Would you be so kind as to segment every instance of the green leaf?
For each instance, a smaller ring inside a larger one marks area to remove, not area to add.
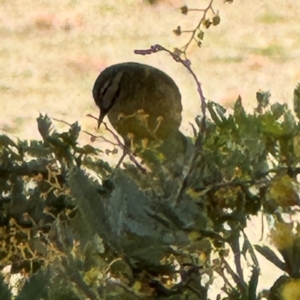
[[[84,154],[93,154],[95,155],[99,153],[99,152],[103,152],[102,150],[94,148],[94,147],[90,145],[86,145],[82,147],[76,147],[75,149],[77,153]]]
[[[291,112],[292,111],[287,111],[284,115],[284,121],[282,125],[283,131],[283,132],[285,135],[289,135],[293,134],[296,128],[296,123],[294,117]]]
[[[254,265],[251,276],[249,283],[248,292],[248,300],[255,300],[257,299],[256,294],[258,283],[260,272],[259,268],[255,266]]]
[[[214,102],[210,101],[207,104],[207,108],[210,114],[212,119],[215,123],[216,125],[221,126],[224,122],[226,119],[225,115],[226,111],[227,110],[220,105]]]
[[[258,118],[260,122],[261,131],[265,133],[266,134],[271,134],[277,137],[278,137],[282,136],[283,132],[283,129],[281,125],[274,116],[268,112],[266,114],[258,116]]]
[[[275,103],[271,105],[271,111],[275,119],[278,120],[284,113],[287,109],[287,105],[285,104]]]
[[[69,134],[71,138],[74,142],[76,142],[79,136],[80,130],[81,132],[81,128],[78,123],[79,122],[76,122],[72,124],[69,130]]]
[[[242,104],[242,98],[239,96],[234,105],[234,117],[238,125],[246,125],[247,121],[247,115]]]
[[[258,103],[257,110],[260,113],[262,110],[262,108],[266,108],[269,104],[269,102],[271,95],[269,91],[265,92],[261,91],[258,91],[256,94],[256,98]]]
[[[44,140],[50,135],[50,131],[52,126],[52,122],[50,118],[46,115],[44,117],[41,113],[40,115],[37,119],[38,127],[39,132]]]
[[[0,135],[0,146],[7,148],[8,146],[12,146],[18,148],[17,144],[7,136],[5,135]]]
[[[280,269],[285,272],[286,270],[286,264],[280,260],[274,252],[267,246],[254,245],[254,248],[262,255],[268,260]]]
[[[300,119],[300,84],[298,84],[294,90],[294,111],[298,119]]]

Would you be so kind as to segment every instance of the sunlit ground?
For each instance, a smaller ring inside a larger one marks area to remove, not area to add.
[[[200,110],[200,102],[195,85],[191,76],[184,68],[165,53],[159,53],[149,56],[138,56],[133,53],[133,49],[146,49],[157,43],[170,48],[183,46],[190,38],[188,32],[177,38],[172,32],[179,24],[185,30],[194,29],[201,16],[201,12],[191,12],[186,16],[181,14],[178,8],[185,4],[195,8],[204,8],[208,1],[200,1],[158,0],[156,5],[149,5],[146,0],[112,0],[84,1],[70,0],[35,1],[23,0],[16,1],[0,0],[0,66],[0,89],[1,93],[0,106],[1,113],[0,130],[15,137],[32,138],[39,137],[35,120],[40,113],[46,113],[52,117],[72,123],[78,120],[84,130],[95,132],[96,121],[85,116],[89,113],[98,116],[98,111],[92,99],[91,91],[95,80],[100,71],[111,64],[126,61],[136,61],[156,66],[168,73],[177,82],[182,94],[184,108],[182,130],[186,133],[190,132],[190,124]],[[221,23],[218,27],[212,27],[206,32],[202,49],[193,44],[187,52],[207,98],[230,108],[240,93],[247,110],[255,106],[255,94],[257,90],[271,90],[272,100],[292,104],[294,87],[300,80],[299,60],[300,52],[299,42],[300,30],[299,16],[300,2],[296,1],[266,0],[235,0],[233,4],[224,4],[222,0],[216,0],[215,8],[220,11]],[[262,270],[261,285],[268,288],[278,276],[270,264],[265,263]],[[260,220],[252,220],[248,225],[253,240],[257,241],[260,236]],[[88,136],[83,134],[81,138],[83,142],[89,142]],[[104,146],[98,141],[97,147]]]

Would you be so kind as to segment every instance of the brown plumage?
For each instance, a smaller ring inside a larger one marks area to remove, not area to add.
[[[137,63],[130,62],[113,65],[107,68],[98,76],[93,88],[93,95],[95,102],[100,109],[100,114],[98,122],[98,127],[102,124],[103,118],[107,115],[112,125],[115,129],[124,139],[127,146],[133,138],[134,144],[139,144],[143,139],[152,140],[159,140],[163,141],[176,132],[178,134],[181,121],[181,114],[182,110],[181,97],[178,87],[172,79],[166,74],[160,70],[150,66]]]

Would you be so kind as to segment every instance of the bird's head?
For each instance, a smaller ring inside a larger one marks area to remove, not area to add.
[[[116,101],[120,94],[121,90],[121,79],[123,75],[124,71],[115,69],[107,68],[100,74],[96,81],[94,85],[93,92],[93,97],[96,104],[100,110],[100,114],[98,120],[98,128],[99,128],[104,118]]]

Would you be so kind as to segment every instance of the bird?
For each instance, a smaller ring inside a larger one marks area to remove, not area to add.
[[[144,64],[133,62],[127,62],[112,65],[103,70],[97,78],[94,84],[92,93],[95,103],[100,108],[100,114],[98,120],[98,129],[107,115],[111,124],[116,131],[124,140],[125,145],[134,149],[146,145],[157,142],[160,144],[171,137],[181,135],[179,128],[181,124],[182,116],[181,118],[182,110],[181,95],[178,87],[172,78],[162,71],[154,67]]]

